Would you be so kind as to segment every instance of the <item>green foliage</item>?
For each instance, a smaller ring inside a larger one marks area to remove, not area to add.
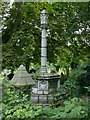
[[[72,99],[64,101],[63,103],[63,107],[55,108],[53,111],[54,114],[53,114],[51,118],[56,118],[54,119],[58,118],[56,119],[63,118],[77,118],[75,119],[80,118],[82,118],[88,116],[87,111],[88,111],[88,107],[89,106],[85,107],[85,101],[81,100],[83,99],[76,98],[72,98]]]
[[[28,105],[30,106],[31,103],[29,102],[28,101],[28,94],[25,94],[25,93],[21,91],[21,92],[18,90],[14,89],[14,87],[11,87],[9,83],[10,82],[4,79],[2,80],[2,84],[3,92],[2,90],[3,96],[3,100],[2,98],[3,105],[1,102],[2,109],[3,117],[10,116],[8,115],[12,116],[13,112],[21,107],[21,108],[25,105],[23,104]]]
[[[77,69],[73,71],[68,78],[64,83],[65,84],[61,85],[59,92],[58,90],[57,97],[59,93],[60,95],[61,96],[66,98],[70,96],[71,98],[71,96],[75,96],[79,95],[78,92],[79,88],[78,84],[76,80],[79,75],[80,75],[82,71],[79,69]]]
[[[84,95],[88,94],[86,95],[90,96],[90,89],[89,91],[90,87],[90,60],[87,61],[83,64],[81,68],[83,72],[80,72],[82,73],[78,76],[77,80],[79,87],[80,85],[80,89],[79,93],[83,95]]]
[[[2,103],[0,105],[2,109],[0,109],[2,111],[3,115],[3,120],[4,118],[7,119],[23,119],[23,120],[28,118],[28,119],[32,120],[49,119],[54,119],[56,120],[62,118],[60,119],[67,118],[77,118],[75,119],[79,118],[81,118],[79,119],[88,117],[88,102],[85,100],[78,98],[75,97],[71,99],[66,100],[65,99],[62,103],[60,107],[56,108],[55,107],[53,108],[50,106],[48,106],[48,108],[43,105],[33,105],[28,98],[28,95],[23,93],[24,92],[20,92],[15,90],[11,87],[9,86],[8,81],[7,83],[4,79],[3,83],[4,87],[4,95]]]
[[[4,9],[3,12],[4,19],[3,22],[4,27],[2,31],[2,35],[3,39],[2,41],[3,45],[2,49],[3,59],[2,64],[2,68],[6,68],[6,66],[10,68],[14,67],[12,68],[19,67],[20,64],[24,64],[26,66],[27,72],[28,70],[31,62],[35,64],[39,63],[40,65],[40,42],[41,38],[40,17],[40,12],[44,9],[46,9],[48,16],[47,38],[48,44],[47,43],[48,50],[48,60],[50,63],[54,63],[60,66],[61,67],[76,67],[81,61],[86,60],[89,56],[89,40],[89,29],[88,31],[89,25],[89,16],[88,18],[89,3],[60,3],[47,3],[45,2],[39,3],[33,2],[35,3],[29,2],[18,2],[20,3],[15,2],[9,12],[9,16],[4,16],[6,13]],[[80,31],[78,33],[78,35],[76,31]],[[6,9],[8,8],[3,7]]]
[[[15,108],[8,111],[6,111],[6,113],[7,117],[5,118],[18,118],[23,119],[30,118],[31,120],[33,119],[37,120],[38,119],[45,118],[49,118],[53,119],[54,118],[56,120],[56,119],[65,118],[86,118],[88,115],[88,111],[87,107],[86,107],[84,102],[86,102],[81,99],[75,98],[73,98],[73,99],[65,101],[63,104],[64,105],[63,107],[55,108],[53,109],[49,107],[47,108],[42,108],[42,106],[26,105],[28,106],[24,105],[23,104],[23,108],[22,105],[14,107]],[[12,113],[13,111],[13,115]]]
[[[66,68],[67,70],[68,79],[64,82],[56,96],[62,96],[63,99],[60,107],[54,109],[50,107],[47,108],[31,104],[26,93],[17,91],[9,85],[8,81],[4,80],[2,85],[4,94],[3,100],[0,106],[4,109],[2,110],[0,109],[3,113],[3,117],[6,119],[14,119],[12,118],[25,119],[38,120],[46,118],[54,119],[69,118],[83,118],[88,117],[88,112],[86,104],[88,104],[84,100],[76,98],[65,100],[66,98],[71,97],[77,96],[80,94],[79,91],[84,91],[84,95],[86,92],[85,87],[89,91],[90,68],[89,63],[85,68],[79,67],[77,68],[78,65],[87,60],[90,56],[89,52],[88,52],[90,48],[89,43],[89,34],[90,36],[89,29],[89,12],[90,2],[78,3],[63,3],[65,2],[59,3],[60,2],[52,3],[48,3],[44,2],[40,3],[34,2],[18,2],[20,3],[15,2],[12,7],[9,11],[9,15],[5,16],[7,12],[7,8],[4,5],[8,3],[3,3],[3,10],[2,12],[3,18],[2,22],[4,26],[2,30],[2,38],[3,36],[2,45],[3,45],[2,50],[3,59],[2,62],[2,68],[9,68],[13,69],[17,68],[21,64],[25,64],[27,72],[32,63],[39,66],[40,62],[40,46],[41,42],[40,41],[41,37],[40,18],[40,12],[44,9],[46,9],[48,16],[47,40],[48,42],[48,59],[49,63],[53,63],[57,66],[59,66],[62,68]],[[69,73],[68,68],[72,68],[73,70],[69,76]],[[1,90],[1,85],[0,88]]]
[[[85,95],[89,96],[90,92],[89,93],[90,79],[89,81],[90,77],[90,61],[87,61],[83,63],[82,64],[72,71],[67,79],[64,83],[62,86],[61,84],[61,86],[57,93],[55,93],[55,101],[57,98],[61,98],[64,99],[62,98],[66,99],[68,97],[80,96]]]

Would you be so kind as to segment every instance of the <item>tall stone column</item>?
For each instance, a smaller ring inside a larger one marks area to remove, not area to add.
[[[41,13],[41,27],[42,31],[41,38],[41,73],[46,73],[46,69],[47,59],[47,44],[46,35],[46,31],[47,19],[46,12],[44,9]]]

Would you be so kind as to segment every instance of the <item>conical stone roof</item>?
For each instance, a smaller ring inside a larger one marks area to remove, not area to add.
[[[20,66],[15,74],[10,82],[11,85],[18,86],[27,86],[25,85],[31,86],[35,84],[35,83],[31,77],[30,74],[28,74],[24,66],[22,65],[20,65]]]

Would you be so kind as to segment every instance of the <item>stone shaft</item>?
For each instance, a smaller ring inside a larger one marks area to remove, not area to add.
[[[42,29],[41,42],[41,71],[42,73],[46,73],[46,69],[47,57],[47,46],[46,33],[46,24],[44,24],[42,25]]]

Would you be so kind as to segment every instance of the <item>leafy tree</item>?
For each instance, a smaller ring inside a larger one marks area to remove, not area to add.
[[[86,72],[82,72],[78,78],[77,79],[78,83],[80,87],[80,92],[79,93],[83,95],[87,95],[90,96],[90,90],[89,92],[90,82],[90,60],[85,63],[84,64],[82,67],[82,70]]]
[[[57,66],[64,67],[66,67],[67,71],[69,74],[68,69],[69,67],[74,68],[83,61],[87,60],[89,58],[89,54],[88,51],[90,46],[89,45],[89,29],[90,31],[89,24],[89,2],[85,3],[45,3],[41,3],[33,2],[35,3],[25,2],[18,2],[20,3],[15,2],[10,10],[10,15],[5,18],[7,19],[3,21],[5,27],[4,28],[2,32],[3,41],[3,60],[2,64],[3,68],[8,67],[17,67],[21,64],[24,64],[26,67],[28,71],[29,69],[30,62],[35,63],[33,64],[39,63],[40,65],[40,42],[41,38],[40,17],[40,12],[44,9],[46,9],[48,16],[47,39],[48,45],[48,62],[53,63]]]
[[[54,93],[54,99],[56,102],[59,98],[61,100],[74,97],[80,97],[85,96],[88,100],[88,98],[90,95],[90,60],[88,61],[87,61],[81,65],[77,68],[73,70],[67,79],[63,84],[58,91],[59,92]]]

